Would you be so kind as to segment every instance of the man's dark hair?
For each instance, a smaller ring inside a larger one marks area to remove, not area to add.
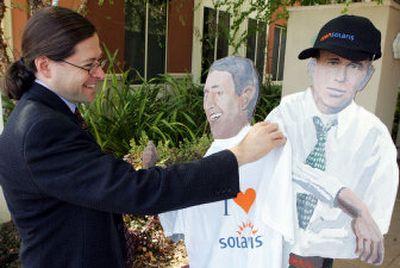
[[[22,40],[22,49],[21,58],[11,64],[8,68],[5,76],[3,89],[5,94],[12,99],[20,99],[24,92],[29,89],[35,79],[35,74],[37,71],[34,60],[39,57],[45,56],[54,61],[60,61],[74,54],[74,47],[82,41],[94,35],[96,32],[94,25],[81,15],[69,9],[60,7],[46,7],[35,13],[28,21],[23,33]]]

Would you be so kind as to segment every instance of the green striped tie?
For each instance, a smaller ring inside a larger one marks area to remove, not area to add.
[[[313,149],[306,159],[305,164],[318,169],[325,171],[326,167],[325,147],[326,145],[328,132],[331,128],[337,124],[337,119],[330,122],[325,126],[320,118],[314,115],[313,121],[316,131],[317,142]],[[298,223],[300,228],[305,229],[308,225],[313,214],[315,208],[318,202],[318,200],[314,195],[306,193],[297,193],[297,201],[296,201],[298,216]]]
[[[326,167],[325,149],[327,138],[328,131],[332,128],[331,127],[337,124],[337,120],[334,120],[330,122],[325,126],[324,126],[322,121],[319,117],[315,116],[314,115],[313,120],[316,131],[317,142],[313,150],[312,151],[308,156],[305,162],[308,165],[314,168],[321,169],[319,170],[325,171]]]

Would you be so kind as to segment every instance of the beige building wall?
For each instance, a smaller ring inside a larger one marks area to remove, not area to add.
[[[383,4],[369,3],[354,3],[350,5],[347,14],[364,16],[369,18],[382,33],[382,40],[381,44],[383,54],[382,58],[374,62],[375,72],[369,83],[365,89],[357,95],[356,102],[370,111],[376,114],[386,125],[390,130],[392,126],[398,92],[400,84],[400,60],[393,58],[392,44],[397,35],[400,31],[400,5],[390,0],[384,0]],[[307,74],[307,60],[298,60],[297,55],[304,49],[312,46],[320,28],[329,20],[337,16],[341,15],[345,5],[326,5],[324,6],[302,7],[294,7],[289,9],[289,14],[283,86],[283,95],[285,95],[303,90],[311,84]]]

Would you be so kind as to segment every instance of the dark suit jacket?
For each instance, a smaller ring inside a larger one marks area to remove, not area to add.
[[[165,169],[155,168],[135,171],[129,164],[110,155],[103,153],[90,135],[80,128],[78,121],[63,101],[54,93],[38,84],[34,83],[17,104],[0,138],[0,181],[12,217],[22,237],[21,258],[24,267],[96,267],[124,267],[125,251],[125,242],[122,235],[121,213],[152,214],[199,204],[235,197],[239,190],[238,167],[236,159],[230,151],[225,151],[192,163],[173,166]]]

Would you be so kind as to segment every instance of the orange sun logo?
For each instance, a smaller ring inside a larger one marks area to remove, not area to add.
[[[251,222],[250,219],[247,223],[243,222],[241,223],[243,224],[239,225],[239,229],[235,232],[240,236],[245,233],[247,233],[251,235],[255,235],[258,231]]]

